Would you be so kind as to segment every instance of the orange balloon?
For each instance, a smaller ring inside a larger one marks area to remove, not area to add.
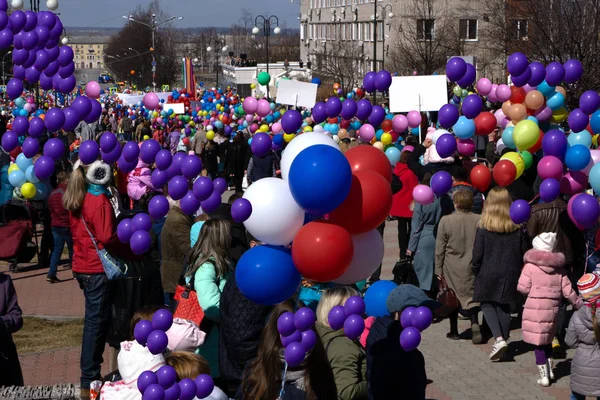
[[[135,75],[135,70],[131,70],[130,73],[131,75]]]
[[[561,86],[556,86],[555,89],[556,92],[561,93],[566,99],[566,90]]]
[[[545,99],[544,101],[544,97],[542,93],[536,90],[533,90],[528,93],[527,93],[524,104],[528,109],[533,110],[537,110],[544,105]]]
[[[338,83],[334,83],[333,85],[333,89],[336,90],[338,90],[340,88],[340,84]]]
[[[470,173],[470,178],[471,182],[479,192],[485,192],[489,187],[492,181],[492,175],[489,169],[484,164],[479,164],[472,169]]]
[[[502,110],[505,115],[508,116],[509,111],[511,106],[512,106],[512,104],[509,99],[508,101],[505,101],[502,105]]]
[[[509,111],[508,116],[513,122],[518,122],[524,120],[527,116],[527,108],[522,104],[513,104],[508,111]]]
[[[342,129],[339,130],[337,136],[341,139],[346,138],[348,135],[347,130],[342,128]]]
[[[506,160],[501,160],[494,166],[493,171],[493,178],[496,183],[501,187],[505,187],[513,183],[516,177],[517,173],[517,168],[513,162],[509,160],[505,159]]]

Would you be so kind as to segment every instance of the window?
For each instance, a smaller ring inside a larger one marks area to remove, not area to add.
[[[340,39],[342,40],[346,40],[346,24],[342,24],[340,27]]]
[[[300,39],[303,40],[305,39],[305,26],[306,25],[302,24],[300,26]]]
[[[382,41],[384,36],[383,36],[385,32],[385,25],[382,23],[381,23],[377,25],[377,41]]]
[[[353,23],[352,26],[351,31],[352,29],[351,36],[352,40],[357,40],[358,23]]]
[[[314,26],[315,25],[311,24],[309,26],[309,39],[314,39]]]
[[[371,32],[371,28],[372,24],[369,22],[364,24],[365,26],[364,25],[365,30],[364,37],[366,41],[372,41]]]
[[[528,38],[528,21],[526,20],[513,20],[515,39],[520,40],[527,40]]]
[[[462,40],[471,41],[475,41],[478,39],[477,32],[478,27],[478,23],[477,19],[461,19],[459,22],[459,38]]]
[[[359,23],[358,26],[358,40],[363,40],[364,24],[365,23]]]
[[[423,41],[429,41],[433,39],[434,33],[434,25],[435,19],[417,19],[417,39]]]
[[[84,68],[85,68],[85,62],[81,62],[81,66],[79,67]]]

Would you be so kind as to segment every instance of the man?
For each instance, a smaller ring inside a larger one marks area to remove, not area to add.
[[[248,184],[255,182],[263,178],[270,177],[276,177],[277,175],[276,171],[277,169],[275,165],[276,161],[276,156],[273,152],[269,152],[267,155],[260,157],[253,154],[248,163],[247,174]]]
[[[122,112],[124,113],[119,123],[118,129],[121,134],[121,140],[123,140],[123,138],[128,141],[132,140],[131,136],[132,130],[132,121],[128,114],[128,110],[126,109]]]
[[[82,142],[86,140],[95,140],[98,133],[100,133],[98,123],[97,121],[93,122],[89,124],[85,121],[81,121],[75,129],[75,133],[77,138]]]

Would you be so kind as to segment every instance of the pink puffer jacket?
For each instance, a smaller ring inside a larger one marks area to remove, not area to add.
[[[155,190],[151,182],[151,176],[152,172],[144,162],[140,158],[136,167],[129,175],[128,180],[127,189],[128,195],[131,199],[135,200],[139,200],[149,191]]]
[[[528,343],[535,345],[543,345],[551,343],[556,333],[556,320],[561,298],[564,297],[578,309],[582,303],[573,289],[571,283],[565,274],[563,267],[565,260],[563,253],[555,253],[533,249],[526,252],[524,256],[525,265],[522,271],[518,284],[518,292],[528,296],[524,307],[522,324],[523,340]]]

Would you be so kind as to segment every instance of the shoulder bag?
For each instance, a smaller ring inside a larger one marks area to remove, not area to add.
[[[104,270],[109,280],[114,280],[121,279],[127,277],[128,273],[128,268],[127,264],[113,256],[108,253],[106,249],[99,249],[96,241],[93,235],[87,226],[87,225],[83,217],[81,219],[83,223],[85,228],[89,235],[93,243]]]
[[[173,306],[174,318],[179,318],[193,322],[205,332],[209,332],[211,322],[208,318],[204,318],[205,314],[199,303],[197,293],[194,286],[194,277],[191,275],[189,282],[185,283],[185,269],[182,275],[181,275],[179,284],[177,285],[174,297],[175,304]],[[219,278],[217,278],[217,287],[219,284]],[[212,261],[208,260],[214,266]]]
[[[459,307],[459,302],[455,292],[449,287],[443,274],[439,278],[439,291],[436,300],[443,305],[436,310],[435,314],[439,317],[448,317],[450,313],[451,313]]]

